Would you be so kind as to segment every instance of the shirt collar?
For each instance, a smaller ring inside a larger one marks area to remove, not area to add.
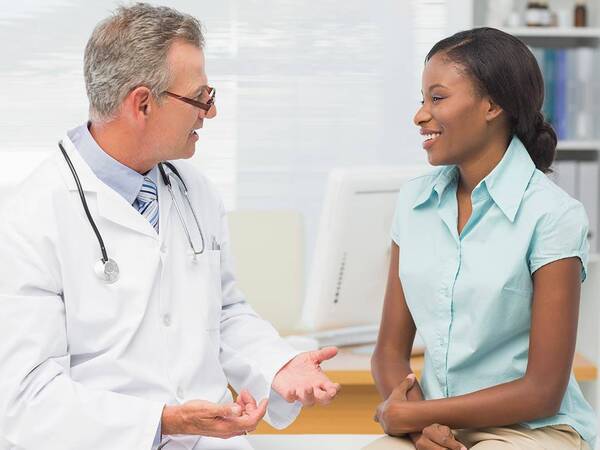
[[[129,204],[133,204],[136,199],[143,184],[144,176],[116,160],[106,153],[97,143],[89,131],[87,123],[71,130],[67,134],[77,149],[84,160],[92,170],[96,177],[123,197]],[[146,176],[157,182],[157,167],[155,166]]]
[[[418,207],[428,202],[432,198],[434,193],[437,193],[438,206],[444,192],[450,184],[457,180],[458,176],[458,170],[456,166],[445,166],[432,174],[430,183],[419,195],[413,205],[413,209]]]
[[[507,218],[512,222],[516,216],[518,210],[529,182],[535,170],[535,166],[524,145],[517,136],[513,137],[501,161],[480,183],[477,188],[484,184],[491,198]],[[439,203],[445,190],[458,176],[458,170],[456,166],[446,166],[433,176],[431,183],[421,193],[412,207],[415,208],[426,203],[432,196],[436,192]]]
[[[520,206],[528,185],[535,171],[535,165],[523,143],[517,136],[514,135],[500,163],[482,180],[485,184],[488,191],[494,202],[509,220],[513,222]]]

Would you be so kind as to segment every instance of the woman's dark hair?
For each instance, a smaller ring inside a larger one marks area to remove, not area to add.
[[[447,59],[461,66],[474,82],[479,93],[488,96],[503,109],[506,114],[513,134],[517,135],[526,147],[536,167],[544,173],[549,172],[555,156],[557,140],[556,134],[551,125],[545,121],[541,111],[544,99],[544,84],[542,74],[534,56],[524,43],[514,36],[493,28],[478,28],[460,32],[436,43],[425,58],[426,63],[437,53],[443,53]]]

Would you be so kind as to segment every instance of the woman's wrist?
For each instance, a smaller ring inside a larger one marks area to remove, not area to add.
[[[391,421],[391,429],[398,434],[420,434],[423,429],[435,422],[429,422],[427,418],[423,415],[426,401],[420,400],[422,401],[409,401],[395,404],[392,411],[390,411],[393,418]]]
[[[417,442],[420,438],[422,434],[421,432],[412,432],[414,433],[409,433],[409,437],[413,443],[414,444],[418,443]]]

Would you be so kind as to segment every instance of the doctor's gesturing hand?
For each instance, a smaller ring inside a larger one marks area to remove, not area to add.
[[[248,391],[242,389],[235,403],[225,404],[223,405],[201,400],[192,400],[181,405],[165,406],[162,416],[162,435],[168,435],[179,434],[198,435],[216,437],[225,439],[245,434],[255,430],[259,422],[266,413],[267,405],[267,399],[262,400],[258,405]]]
[[[331,381],[322,371],[319,364],[334,357],[339,350],[335,347],[326,347],[319,350],[301,353],[295,357],[279,370],[273,379],[272,387],[275,391],[289,402],[299,401],[305,406],[310,406],[316,404],[328,404],[335,396],[340,389],[340,385]]]

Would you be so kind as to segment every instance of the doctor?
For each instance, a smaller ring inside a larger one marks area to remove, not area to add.
[[[224,208],[212,185],[188,163],[176,160],[171,167],[159,162],[191,158],[204,121],[216,116],[215,89],[208,87],[199,21],[169,8],[138,4],[120,8],[96,27],[86,47],[84,66],[91,121],[64,135],[59,146],[50,143],[51,156],[21,185],[17,195],[6,203],[0,224],[0,413],[0,429],[5,448],[41,450],[118,449],[249,449],[244,434],[255,429],[262,417],[279,429],[293,422],[302,404],[328,403],[340,389],[320,371],[319,363],[336,355],[336,348],[299,354],[286,344],[269,324],[257,316],[236,287],[229,254],[230,246]],[[229,384],[240,394],[234,402],[228,388]]]

